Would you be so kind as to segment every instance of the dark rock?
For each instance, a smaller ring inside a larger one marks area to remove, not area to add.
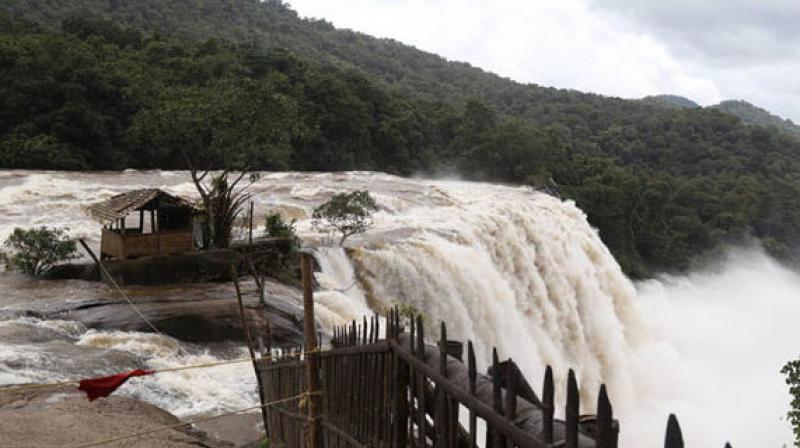
[[[247,256],[256,259],[268,260],[284,257],[294,261],[294,257],[287,256],[293,253],[293,243],[291,239],[281,238],[267,238],[256,240],[251,244],[236,243],[230,249],[215,249],[195,251],[174,255],[121,260],[103,260],[104,267],[119,285],[162,285],[180,283],[230,281],[232,265],[241,273],[249,272],[249,267],[245,262]],[[95,263],[70,263],[55,266],[42,275],[41,279],[54,280],[65,280],[76,279],[90,281],[101,281],[101,276]],[[292,265],[283,268],[293,272],[296,267]],[[279,272],[267,272],[271,276],[277,276]]]
[[[184,298],[134,298],[135,307],[163,333],[183,341],[199,343],[229,341],[245,341],[237,301],[232,291],[226,296],[224,291],[219,298],[188,299]],[[296,305],[302,296],[299,290],[281,285],[281,296],[268,296],[266,307],[259,305],[257,298],[249,294],[244,297],[246,319],[253,335],[265,334],[268,317],[271,327],[274,345],[296,345],[302,342],[302,309]],[[78,303],[50,314],[47,318],[53,318],[79,321],[91,329],[151,332],[151,328],[125,300],[92,300]]]

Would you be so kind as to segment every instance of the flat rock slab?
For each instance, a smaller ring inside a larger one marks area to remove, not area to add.
[[[71,389],[51,390],[46,391],[4,392],[0,397],[0,437],[3,447],[9,448],[50,447],[66,447],[123,436],[165,426],[179,424],[180,420],[171,414],[155,406],[135,399],[113,396],[90,402],[82,395]],[[129,440],[114,442],[103,446],[138,448],[232,448],[235,444],[213,439],[204,433],[187,426],[159,431]]]
[[[198,343],[229,341],[243,341],[244,337],[237,300],[204,299],[202,300],[167,300],[136,303],[137,309],[163,333],[183,341]],[[108,330],[152,332],[151,328],[128,303],[98,301],[84,304],[72,310],[62,310],[47,317],[81,322],[89,328]],[[275,345],[298,345],[302,340],[302,310],[286,303],[276,306],[258,307],[257,299],[246,299],[245,314],[248,325],[255,336],[265,334],[268,318]]]

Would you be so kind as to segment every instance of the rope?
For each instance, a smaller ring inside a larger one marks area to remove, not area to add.
[[[215,362],[155,370],[153,374],[182,371],[187,370],[212,367],[249,362],[253,361],[249,357],[232,360]],[[30,390],[70,385],[78,385],[81,380],[67,380],[65,381],[35,384],[27,384],[4,386],[0,386],[0,392],[19,390]],[[281,356],[268,355],[257,359],[261,360],[271,360],[275,361],[295,357],[298,355],[307,355],[311,353],[318,353],[324,351],[323,349],[313,349],[315,350],[301,352],[297,354],[292,354]]]
[[[305,392],[295,396],[263,404],[236,410],[210,417],[202,418],[171,425],[168,425],[154,428],[137,433],[81,444],[69,446],[68,448],[86,448],[93,447],[135,438],[161,431],[179,428],[184,426],[213,420],[232,415],[250,411],[264,407],[264,408],[304,398],[310,393]]]
[[[144,315],[122,289],[108,272],[105,267],[102,261],[98,260],[98,265],[101,271],[101,275],[104,275],[108,282],[119,292],[132,308],[148,325],[153,331],[159,334],[163,335],[159,329]]]

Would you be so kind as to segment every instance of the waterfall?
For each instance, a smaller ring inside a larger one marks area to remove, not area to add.
[[[390,228],[406,228],[402,238],[384,240],[379,244],[366,244],[351,255],[361,283],[345,292],[357,303],[365,303],[364,290],[370,291],[373,308],[384,309],[395,304],[408,304],[421,311],[429,323],[447,322],[449,335],[456,339],[474,341],[479,360],[491,360],[491,349],[496,346],[501,357],[513,357],[529,378],[540,379],[546,365],[553,365],[557,378],[565,378],[567,369],[574,368],[580,377],[586,405],[592,404],[600,384],[604,382],[613,390],[630,391],[632,383],[627,366],[630,350],[645,334],[634,305],[635,290],[584,215],[575,205],[523,187],[517,188],[461,182],[432,182],[429,187],[448,196],[448,203],[426,203],[389,210],[379,217],[378,232]],[[330,251],[321,255],[324,274],[328,265],[341,271],[341,252]],[[435,338],[438,325],[429,325]]]
[[[755,249],[733,253],[718,266],[679,277],[665,277],[635,285],[627,279],[582,212],[574,204],[526,188],[468,182],[409,179],[369,172],[337,173],[265,173],[252,189],[257,224],[270,211],[298,220],[298,232],[308,243],[320,239],[310,226],[311,210],[336,193],[367,189],[382,207],[368,233],[350,238],[345,247],[318,247],[315,302],[318,320],[327,329],[396,304],[409,304],[425,314],[427,335],[436,338],[440,319],[446,322],[450,338],[475,342],[480,369],[485,369],[493,346],[503,358],[512,357],[538,390],[546,364],[553,365],[561,389],[568,367],[576,369],[583,397],[582,412],[592,413],[599,383],[606,383],[621,426],[621,447],[659,447],[668,413],[677,412],[690,446],[723,446],[727,439],[735,446],[788,446],[792,431],[784,418],[790,400],[778,369],[797,354],[800,337],[800,276]],[[110,354],[132,366],[163,364],[161,353],[175,344],[139,333],[74,330],[66,323],[27,321],[26,312],[58,308],[62,302],[103,295],[100,285],[85,282],[43,283],[0,276],[0,333],[9,339],[0,344],[0,384],[82,374],[86,368],[101,370]],[[195,188],[184,172],[77,173],[0,171],[0,242],[17,226],[68,225],[72,233],[98,245],[98,226],[86,217],[83,206],[133,188],[156,187],[191,198]],[[243,364],[208,379],[199,374],[135,380],[127,390],[182,416],[202,413],[218,404],[233,408],[255,398],[249,370]],[[188,364],[209,356],[240,356],[201,347],[175,362]],[[564,390],[556,390],[556,400],[563,400]]]

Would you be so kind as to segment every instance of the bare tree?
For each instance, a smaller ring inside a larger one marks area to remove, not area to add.
[[[204,235],[204,243],[206,247],[221,248],[226,248],[230,245],[234,223],[241,212],[245,203],[253,196],[247,191],[250,186],[257,181],[259,177],[258,173],[243,171],[235,174],[228,170],[224,170],[218,173],[208,170],[198,170],[189,157],[184,154],[184,159],[189,169],[192,180],[201,198],[207,226],[207,231]]]

